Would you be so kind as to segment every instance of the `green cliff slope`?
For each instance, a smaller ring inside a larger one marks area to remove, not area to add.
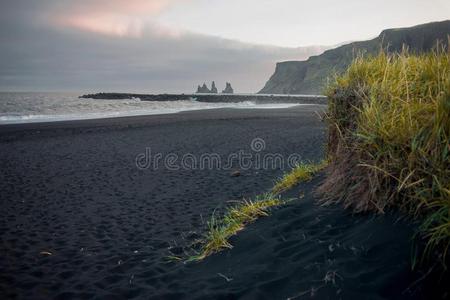
[[[362,53],[375,54],[380,51],[380,46],[387,47],[389,52],[397,52],[401,51],[404,45],[408,47],[411,53],[418,53],[427,52],[435,46],[437,40],[441,41],[443,44],[448,45],[448,37],[450,34],[450,20],[445,21],[429,23],[407,28],[393,29],[384,30],[379,36],[374,39],[367,41],[354,42],[337,48],[325,51],[323,54],[311,57],[305,61],[290,61],[278,63],[275,72],[263,88],[259,93],[268,94],[322,94],[328,79],[336,73],[341,73],[346,70],[357,53]]]

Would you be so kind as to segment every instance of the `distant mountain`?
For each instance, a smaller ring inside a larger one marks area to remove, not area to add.
[[[270,94],[321,94],[328,78],[336,72],[338,73],[344,71],[350,64],[355,54],[360,52],[364,53],[375,54],[380,50],[380,46],[387,47],[389,52],[400,52],[405,44],[411,52],[419,53],[429,51],[436,45],[436,41],[439,40],[443,43],[448,46],[450,31],[450,20],[446,21],[429,23],[407,28],[391,29],[384,30],[379,36],[374,39],[367,41],[354,42],[326,51],[322,54],[317,56],[311,56],[307,61],[289,61],[277,63],[275,72],[271,77],[264,87],[259,93]]]

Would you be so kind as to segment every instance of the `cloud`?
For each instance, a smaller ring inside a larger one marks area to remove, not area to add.
[[[150,31],[162,35],[166,34],[171,35],[178,35],[178,31],[160,25],[154,22],[154,18],[172,5],[182,2],[187,0],[130,0],[126,1],[122,0],[98,0],[87,3],[84,1],[66,1],[66,5],[61,5],[54,8],[49,7],[46,17],[54,25],[64,27],[68,27],[91,32],[122,37],[126,36],[138,38],[143,36],[145,31]]]
[[[157,15],[170,6],[184,0],[88,0],[80,0],[74,1],[66,1],[66,5],[60,6],[63,10],[72,11],[79,13],[98,12],[105,12],[109,13],[130,15],[139,16],[152,16]]]
[[[254,92],[260,90],[275,68],[275,62],[282,60],[304,59],[311,55],[320,53],[324,48],[290,48],[261,46],[210,36],[186,32],[181,33],[172,32],[156,23],[151,18],[141,27],[134,25],[122,29],[118,27],[109,27],[102,32],[103,25],[84,23],[86,27],[93,26],[90,30],[70,25],[65,26],[54,24],[55,16],[69,15],[73,16],[111,14],[121,10],[121,16],[140,16],[139,1],[134,2],[136,6],[122,6],[122,1],[112,1],[108,9],[102,7],[105,1],[88,1],[94,6],[87,6],[87,1],[77,1],[59,0],[57,6],[54,1],[46,0],[34,1],[16,0],[6,2],[0,14],[0,90],[76,91],[83,92],[110,91],[159,92],[193,92],[199,83],[215,80],[220,89],[228,80],[238,92]],[[147,13],[155,16],[177,2],[170,1],[160,5],[146,8]],[[112,28],[117,34],[104,34]],[[134,35],[141,29],[139,39]],[[132,22],[130,18],[123,22]]]

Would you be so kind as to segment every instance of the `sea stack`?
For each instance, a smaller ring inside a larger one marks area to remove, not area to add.
[[[206,83],[202,83],[204,84],[200,87],[199,85],[196,93],[209,93],[211,92],[206,85]]]
[[[210,92],[213,93],[217,94],[218,92],[217,87],[216,89],[215,83],[216,82],[212,81],[211,89]]]
[[[222,93],[227,94],[233,94],[234,92],[234,91],[230,83],[228,82],[227,81],[225,89],[222,92]]]

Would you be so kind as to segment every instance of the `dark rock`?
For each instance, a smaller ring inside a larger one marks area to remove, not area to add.
[[[236,170],[237,171],[233,171],[230,175],[232,177],[239,177],[241,175],[240,171]]]
[[[221,92],[223,93],[228,94],[233,94],[234,92],[234,91],[230,83],[227,82],[226,85],[225,89]]]
[[[216,82],[212,81],[211,89],[210,92],[213,93],[218,93],[218,91],[215,85],[215,83]]]
[[[257,103],[287,103],[320,104],[324,105],[327,104],[327,98],[323,96],[306,96],[302,95],[298,96],[276,95],[272,96],[256,94],[238,95],[240,94],[204,94],[200,93],[192,94],[143,94],[121,93],[98,93],[94,94],[88,94],[80,96],[78,98],[89,99],[122,100],[125,99],[139,99],[142,101],[177,101],[194,99],[199,102],[220,103],[237,103],[247,101],[253,101]]]
[[[206,85],[206,83],[203,83],[202,87],[199,86],[197,92],[198,93],[211,93],[211,92]]]

